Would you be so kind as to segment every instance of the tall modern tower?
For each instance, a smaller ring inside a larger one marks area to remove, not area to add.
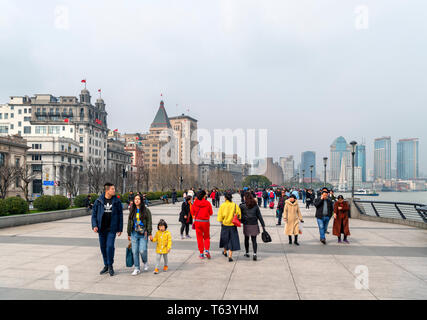
[[[313,165],[313,177],[316,177],[316,156],[315,152],[311,151],[305,151],[307,152],[302,152],[301,157],[300,176],[302,179],[302,170],[305,170],[305,177],[310,176],[310,166]]]
[[[333,143],[330,147],[330,176],[329,180],[333,183],[338,183],[343,169],[341,168],[351,166],[351,160],[350,147],[347,143],[344,137],[341,136],[335,139]],[[345,162],[343,166],[342,164],[343,160]]]
[[[374,144],[374,179],[380,179],[387,180],[391,179],[391,137],[383,137],[375,139]]]
[[[416,138],[412,139],[402,139],[398,141],[397,146],[397,179],[417,179],[419,175],[419,140]]]
[[[355,167],[360,167],[361,169],[361,180],[362,182],[366,182],[366,146],[363,144],[356,146],[355,165]]]

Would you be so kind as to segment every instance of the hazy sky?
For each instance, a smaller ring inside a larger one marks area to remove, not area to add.
[[[319,171],[322,156],[329,156],[329,146],[337,136],[343,135],[348,140],[367,141],[368,168],[373,168],[373,139],[382,136],[392,136],[393,164],[395,168],[396,141],[401,138],[420,137],[420,170],[427,173],[427,36],[427,2],[423,0],[370,0],[366,1],[342,0],[215,0],[61,1],[38,1],[0,0],[0,103],[7,103],[10,95],[32,95],[36,93],[50,93],[54,95],[78,95],[82,87],[80,80],[85,78],[94,100],[100,87],[107,105],[109,127],[124,132],[146,132],[158,108],[161,92],[170,117],[190,109],[189,114],[198,119],[200,128],[268,128],[268,154],[274,157],[295,155],[299,162],[301,151],[316,150]]]

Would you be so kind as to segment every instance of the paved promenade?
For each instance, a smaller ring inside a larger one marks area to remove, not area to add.
[[[329,227],[326,246],[319,242],[319,235],[313,209],[307,210],[301,207],[305,222],[303,232],[299,238],[300,246],[289,245],[283,226],[275,226],[274,209],[261,209],[273,242],[265,245],[259,237],[258,262],[244,257],[243,233],[239,231],[242,250],[234,254],[234,262],[228,262],[218,247],[220,226],[216,220],[217,208],[211,224],[211,260],[199,260],[194,230],[190,230],[191,239],[180,240],[178,216],[181,203],[151,207],[154,226],[160,218],[166,219],[173,237],[173,244],[169,259],[169,271],[154,275],[155,245],[149,242],[149,271],[131,277],[132,268],[125,268],[125,248],[128,242],[126,232],[116,242],[115,276],[98,275],[103,265],[96,234],[91,231],[90,216],[5,229],[0,229],[0,299],[338,299],[427,299],[427,231],[406,226],[350,219],[350,244],[338,244],[332,233],[332,220]],[[69,289],[55,289],[55,268],[60,265],[66,266],[69,271]],[[368,282],[358,283],[359,269],[368,271]],[[124,224],[126,231],[127,211]]]

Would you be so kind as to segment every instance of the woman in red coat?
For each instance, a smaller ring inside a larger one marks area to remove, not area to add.
[[[350,208],[348,202],[344,201],[343,195],[338,195],[338,201],[334,205],[334,216],[333,231],[333,235],[338,236],[338,243],[341,243],[341,234],[344,234],[344,242],[348,244],[347,236],[351,235],[350,234],[349,227],[349,212]]]
[[[196,232],[198,247],[200,254],[199,258],[203,259],[206,257],[210,260],[211,256],[209,252],[210,246],[210,218],[213,214],[212,206],[210,202],[206,200],[206,192],[203,190],[198,193],[196,198],[191,209],[191,213],[194,219],[194,223]]]

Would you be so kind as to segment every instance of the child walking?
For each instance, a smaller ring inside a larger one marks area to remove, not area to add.
[[[154,274],[158,274],[161,257],[163,257],[164,261],[164,266],[163,271],[167,272],[168,268],[168,253],[170,252],[172,244],[172,240],[171,233],[167,229],[167,224],[165,220],[161,219],[158,224],[158,230],[153,238],[152,242],[157,242],[156,253],[157,253],[155,271],[154,269]]]

